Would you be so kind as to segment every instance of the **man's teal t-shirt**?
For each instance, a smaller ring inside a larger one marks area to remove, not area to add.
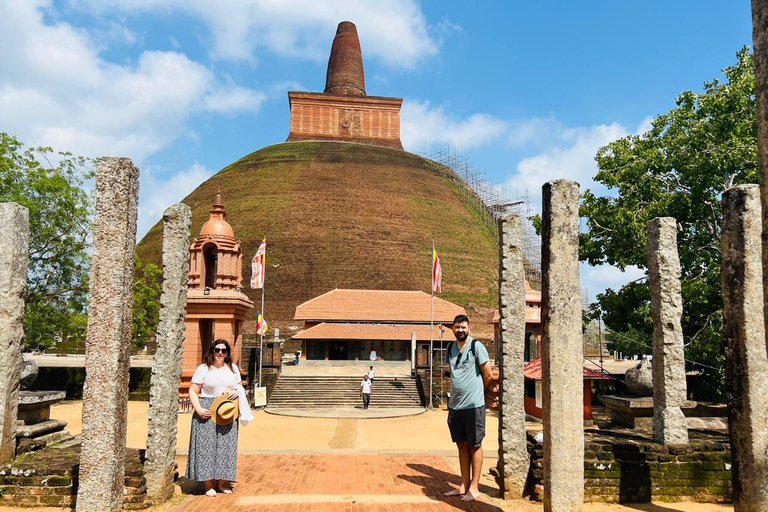
[[[485,405],[483,377],[479,366],[489,361],[489,355],[483,344],[477,340],[475,344],[475,355],[472,354],[471,346],[473,338],[468,337],[460,353],[458,347],[458,342],[451,343],[450,349],[446,354],[446,362],[450,365],[451,377],[451,395],[447,406],[451,409],[466,409],[477,408]]]

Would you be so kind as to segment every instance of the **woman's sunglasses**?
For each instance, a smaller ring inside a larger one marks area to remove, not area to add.
[[[224,354],[228,353],[228,349],[224,348],[214,348],[213,351],[215,353],[219,353]]]

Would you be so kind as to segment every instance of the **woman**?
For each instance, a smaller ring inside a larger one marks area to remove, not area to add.
[[[189,394],[194,413],[192,418],[188,462],[186,476],[191,479],[205,482],[205,495],[216,497],[217,491],[227,494],[232,494],[231,482],[236,479],[238,427],[236,420],[226,425],[218,425],[211,421],[212,414],[208,409],[216,398],[226,393],[230,400],[238,399],[241,422],[245,425],[253,416],[245,398],[241,375],[237,366],[232,363],[230,346],[227,341],[220,339],[212,343],[205,357],[205,362],[197,368],[192,378]]]

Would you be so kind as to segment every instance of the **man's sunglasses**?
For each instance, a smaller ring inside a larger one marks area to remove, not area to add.
[[[219,353],[224,354],[228,353],[228,349],[224,348],[214,348],[213,351],[215,353]]]

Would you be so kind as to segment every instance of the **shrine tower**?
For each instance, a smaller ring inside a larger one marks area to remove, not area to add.
[[[338,26],[332,46],[328,65],[325,90],[321,93],[289,91],[288,95],[290,107],[290,131],[287,141],[322,140],[345,141],[399,149],[403,149],[400,139],[400,110],[403,98],[376,97],[366,95],[361,48],[355,24],[344,20]]]
[[[220,193],[216,194],[209,219],[202,227],[199,235],[190,246],[190,258],[183,354],[181,392],[186,394],[193,373],[204,357],[211,343],[218,338],[230,342],[233,362],[239,364],[242,346],[242,327],[247,313],[254,307],[252,302],[242,291],[242,257],[240,241],[235,239],[233,228],[226,220],[226,215]]]

